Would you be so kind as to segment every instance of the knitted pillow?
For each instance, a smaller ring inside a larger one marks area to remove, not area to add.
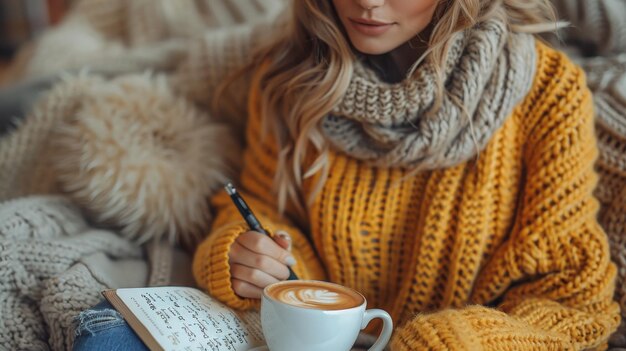
[[[114,227],[127,237],[142,242],[154,237],[165,235],[191,246],[207,232],[210,220],[209,197],[231,176],[238,163],[239,146],[227,127],[216,123],[185,100],[174,95],[164,77],[144,74],[125,76],[90,86],[76,113],[65,118],[53,135],[54,151],[53,163],[62,189],[85,209],[94,222]]]

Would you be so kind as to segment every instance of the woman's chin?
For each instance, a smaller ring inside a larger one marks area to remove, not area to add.
[[[390,44],[389,41],[379,40],[353,40],[352,43],[353,47],[359,52],[366,55],[380,55],[388,53],[400,46],[400,44],[396,45]]]

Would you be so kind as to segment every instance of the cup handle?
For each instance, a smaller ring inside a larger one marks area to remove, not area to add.
[[[393,328],[393,323],[392,319],[389,314],[385,311],[380,309],[371,309],[365,311],[362,324],[361,329],[364,329],[373,319],[378,318],[383,319],[383,327],[381,332],[377,340],[374,344],[368,351],[383,351],[386,346],[390,340]]]

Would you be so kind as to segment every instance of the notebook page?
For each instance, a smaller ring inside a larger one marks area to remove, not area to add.
[[[165,350],[182,351],[244,351],[264,344],[259,317],[257,312],[236,312],[202,292],[196,289],[184,287],[157,287],[153,288],[127,289],[117,289],[116,294]]]

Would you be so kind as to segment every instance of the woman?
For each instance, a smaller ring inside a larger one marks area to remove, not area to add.
[[[591,194],[597,179],[592,167],[597,153],[593,132],[592,104],[583,73],[564,56],[526,34],[554,28],[548,1],[484,0],[431,1],[379,0],[305,0],[294,2],[294,20],[286,35],[258,56],[249,101],[248,147],[240,183],[250,203],[276,240],[248,231],[230,200],[223,194],[213,199],[218,213],[212,232],[196,251],[193,270],[198,284],[235,309],[257,306],[263,287],[286,278],[289,264],[301,278],[329,280],[363,292],[371,306],[388,310],[398,326],[391,344],[393,350],[433,349],[548,350],[603,348],[619,322],[619,308],[612,299],[616,269],[610,261],[606,236],[596,222],[597,202]]]
[[[212,200],[218,213],[210,234],[197,250],[193,269],[198,284],[228,305],[243,309],[258,306],[262,288],[287,277],[291,265],[300,278],[328,280],[362,291],[371,306],[389,311],[398,327],[390,345],[393,350],[450,349],[475,350],[549,350],[602,348],[619,323],[619,308],[612,299],[616,271],[609,259],[607,239],[595,220],[598,203],[591,194],[597,179],[592,167],[597,151],[593,134],[591,98],[582,72],[560,53],[535,40],[531,34],[556,27],[547,0],[421,0],[295,0],[292,22],[277,41],[255,56],[248,70],[255,71],[250,93],[245,164],[239,186],[274,240],[249,231],[225,193]],[[93,340],[86,313],[75,349],[94,349],[101,346]]]

